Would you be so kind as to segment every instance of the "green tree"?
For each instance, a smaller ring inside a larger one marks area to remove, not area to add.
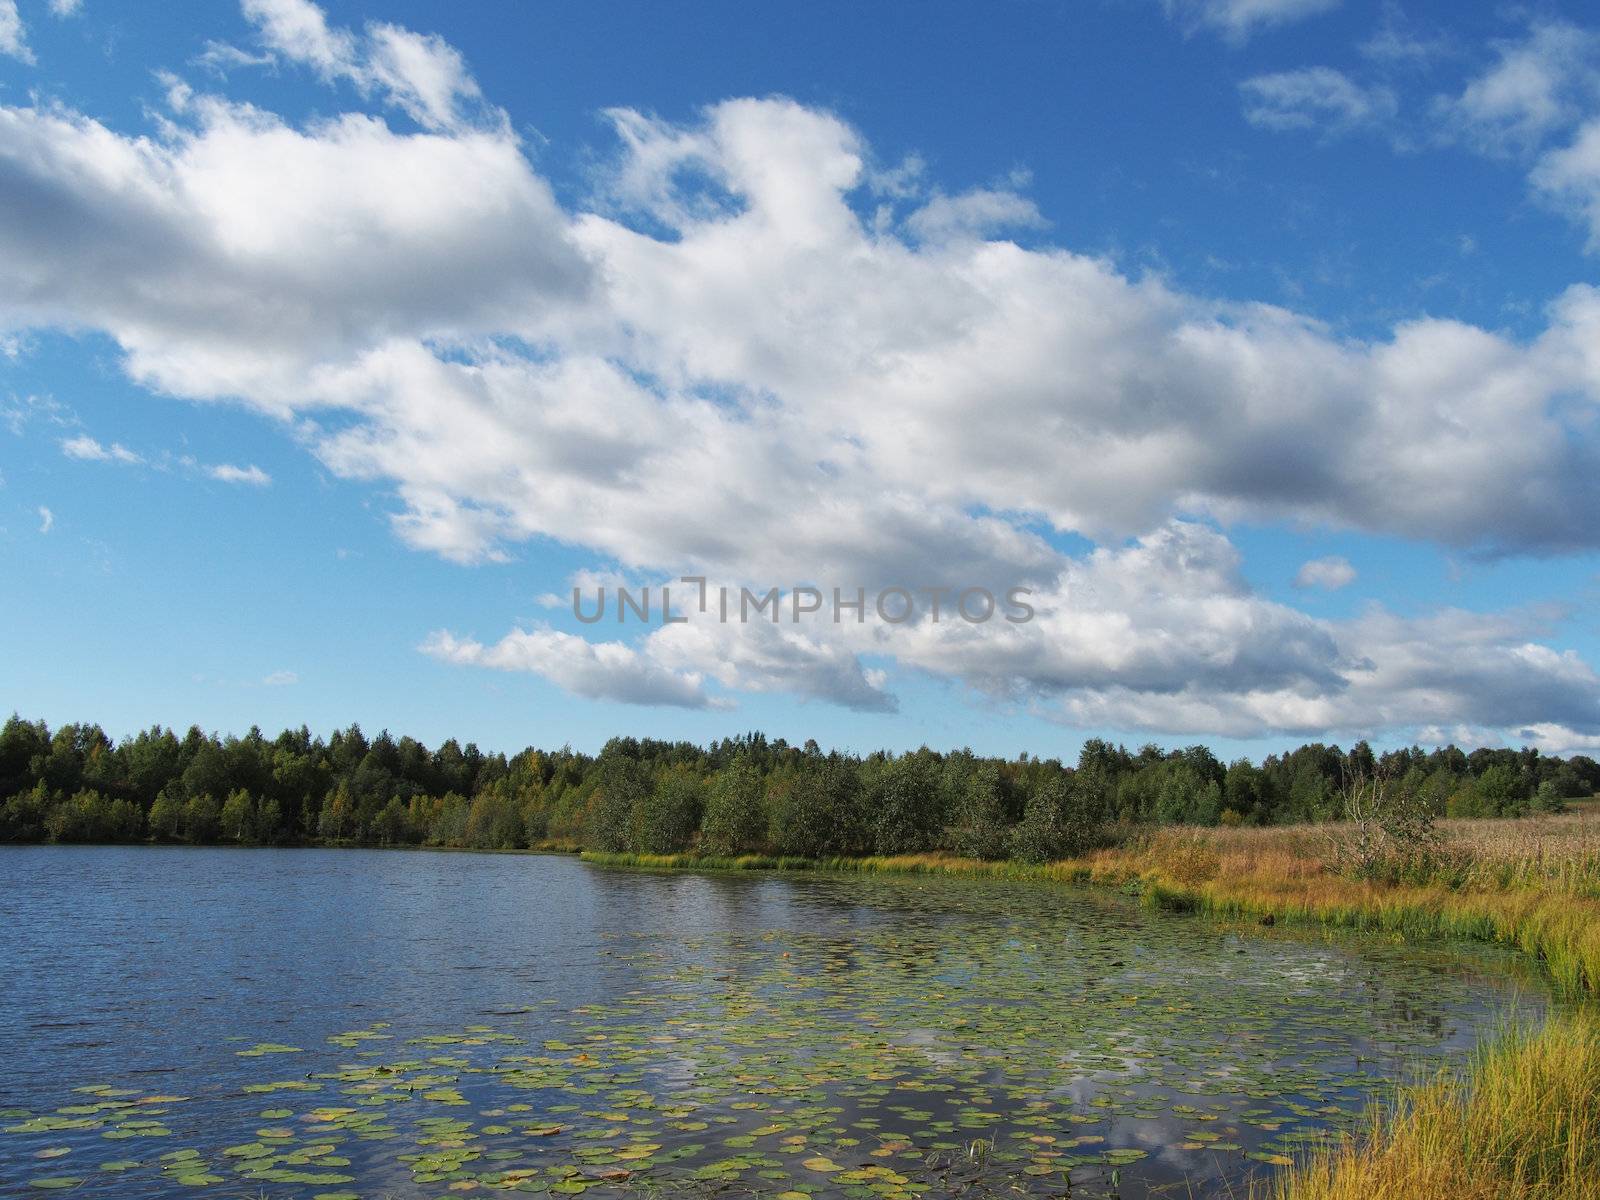
[[[879,855],[918,853],[934,849],[938,844],[947,820],[937,758],[924,748],[919,752],[885,760],[874,765],[864,780],[864,800],[871,817],[873,849]]]
[[[996,860],[1005,858],[1009,850],[1013,802],[1009,782],[994,762],[981,762],[966,772],[959,782],[952,824],[947,834],[947,841],[955,854],[974,858]]]
[[[372,837],[382,845],[398,845],[412,842],[412,831],[408,811],[398,796],[392,796],[373,821]]]
[[[237,842],[253,840],[256,832],[256,807],[248,791],[239,788],[230,793],[222,808],[220,815],[220,830],[222,839]]]
[[[221,810],[216,800],[208,793],[191,797],[185,804],[183,816],[183,832],[186,840],[197,845],[217,840],[221,827]]]
[[[45,835],[45,821],[53,805],[53,797],[42,778],[26,791],[21,791],[8,798],[0,808],[0,841],[13,842],[31,842],[41,840]]]
[[[317,835],[323,839],[336,841],[355,836],[355,801],[346,781],[342,779],[324,798],[317,824]]]
[[[1468,776],[1456,777],[1456,785],[1446,801],[1446,815],[1459,818],[1472,818],[1495,815],[1485,804],[1480,792],[1478,780]]]
[[[497,786],[481,792],[474,798],[469,808],[466,827],[466,844],[474,848],[509,849],[523,846],[525,827],[522,814],[513,798]]]
[[[710,854],[733,855],[762,849],[767,838],[768,816],[764,801],[765,790],[760,774],[749,756],[742,753],[714,777],[708,792],[701,830],[701,847]]]
[[[257,808],[254,839],[265,844],[277,844],[282,838],[282,814],[278,799],[267,798],[260,801]]]
[[[691,768],[681,765],[670,767],[660,775],[652,787],[637,797],[632,817],[630,841],[633,849],[640,853],[663,854],[680,852],[688,847],[699,824],[703,803],[704,788],[701,780]]]
[[[1531,793],[1526,776],[1515,767],[1507,763],[1497,762],[1486,769],[1478,780],[1477,790],[1484,815],[1506,817],[1526,814]]]
[[[96,791],[86,789],[52,806],[45,818],[45,831],[50,840],[60,842],[113,842],[133,840],[138,836],[142,818],[137,807],[127,800],[114,800]]]
[[[50,743],[49,731],[44,722],[26,722],[14,713],[0,730],[0,796],[11,796],[29,789],[37,777],[31,765],[47,753]]]
[[[586,843],[596,849],[607,852],[620,852],[629,849],[632,841],[633,812],[645,803],[650,793],[651,782],[644,766],[638,761],[621,753],[603,754],[599,770],[599,788],[591,795],[585,830]]]
[[[177,841],[184,835],[184,800],[164,789],[156,799],[147,818],[151,835],[159,840]]]
[[[1552,779],[1542,782],[1535,791],[1530,803],[1531,811],[1547,814],[1566,812],[1568,808],[1567,800],[1559,781]]]
[[[1228,765],[1224,781],[1222,800],[1225,812],[1236,813],[1241,824],[1264,825],[1271,822],[1273,815],[1270,780],[1266,773],[1243,757]]]
[[[863,854],[871,843],[870,831],[856,764],[843,756],[812,754],[784,790],[773,796],[773,831],[778,850],[783,854],[806,857],[825,857]]]

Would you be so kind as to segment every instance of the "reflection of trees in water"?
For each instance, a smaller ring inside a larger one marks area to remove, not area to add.
[[[1320,938],[1306,931],[1261,933],[1146,911],[1117,897],[1054,886],[928,878],[724,875],[635,876],[611,890],[610,912],[625,911],[656,932],[647,945],[670,946],[705,968],[695,984],[708,995],[755,996],[771,1006],[764,1019],[781,1020],[789,1005],[837,1023],[842,1037],[865,1012],[905,1048],[918,1047],[930,1067],[960,1053],[1011,1052],[1030,1032],[1048,1042],[1064,1021],[1101,1052],[1138,1048],[1119,1074],[1151,1056],[1181,1056],[1200,1045],[1216,1056],[1195,1069],[1195,1080],[1249,1080],[1274,1063],[1371,1075],[1392,1073],[1403,1062],[1469,1042],[1496,1000],[1498,981],[1475,970],[1356,938]],[[1122,1002],[1131,994],[1158,1010],[1193,1013],[1175,1018]]]

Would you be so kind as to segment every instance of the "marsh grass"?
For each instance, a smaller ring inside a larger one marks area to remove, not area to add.
[[[1552,1018],[1537,1032],[1513,1028],[1479,1051],[1468,1073],[1447,1073],[1403,1092],[1394,1103],[1375,1112],[1366,1135],[1311,1157],[1294,1169],[1283,1173],[1258,1195],[1276,1200],[1417,1200],[1434,1197],[1469,1200],[1595,1200],[1600,1197],[1600,1026],[1592,1012],[1582,1011]]]
[[[1324,923],[1414,938],[1456,937],[1511,945],[1541,961],[1562,993],[1575,996],[1600,994],[1600,817],[1591,811],[1539,818],[1440,822],[1440,851],[1393,882],[1354,879],[1339,873],[1329,861],[1322,827],[1289,827],[1270,829],[1163,830],[1084,860],[1089,880],[1101,883],[1138,883],[1155,904],[1222,915]]]

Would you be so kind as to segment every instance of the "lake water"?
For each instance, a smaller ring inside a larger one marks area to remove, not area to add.
[[[1543,1009],[1541,987],[1509,956],[1467,947],[1425,949],[1151,913],[1118,896],[1048,885],[884,876],[646,873],[604,869],[561,857],[363,851],[0,847],[0,1193],[138,1197],[447,1197],[466,1193],[883,1196],[1075,1195],[1215,1195],[1350,1123],[1396,1079],[1460,1056],[1505,1017]]]

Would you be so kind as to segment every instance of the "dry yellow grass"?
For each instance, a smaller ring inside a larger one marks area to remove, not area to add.
[[[1555,816],[1499,821],[1442,821],[1444,852],[1437,864],[1410,881],[1394,884],[1350,879],[1329,869],[1330,840],[1339,836],[1339,826],[1301,826],[1261,829],[1166,829],[1123,847],[1097,852],[1072,865],[1089,880],[1110,885],[1139,879],[1152,903],[1225,915],[1266,916],[1379,930],[1410,937],[1462,937],[1513,945],[1541,960],[1558,986],[1569,994],[1600,994],[1600,812],[1583,811]]]

